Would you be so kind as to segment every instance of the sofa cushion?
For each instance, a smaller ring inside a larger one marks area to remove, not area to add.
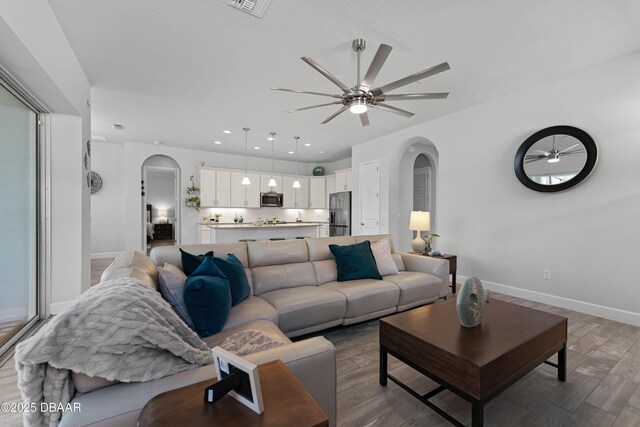
[[[334,236],[336,237],[322,238],[315,238],[305,239],[308,249],[310,262],[317,261],[335,259],[329,248],[330,244],[340,245],[344,246],[356,243],[355,237],[350,236]]]
[[[261,295],[266,292],[284,288],[288,288],[300,286],[309,286],[317,284],[315,273],[313,266],[310,262],[304,262],[300,263],[256,267],[252,269],[252,275],[254,294]]]
[[[192,329],[195,328],[184,301],[184,288],[187,277],[181,270],[171,264],[165,263],[164,267],[158,267],[159,277],[158,281],[160,293],[163,297],[171,306],[181,319]]]
[[[406,267],[403,261],[402,256],[400,253],[392,253],[392,257],[396,265],[398,271],[406,271]]]
[[[116,258],[103,273],[101,277],[101,282],[123,278],[133,278],[138,279],[143,282],[146,286],[157,290],[158,284],[158,273],[155,264],[145,255],[139,252],[132,251],[120,254]]]
[[[206,337],[214,334],[222,330],[229,316],[231,305],[231,296],[228,279],[221,277],[216,277],[200,275],[192,275],[186,280],[184,291],[184,300],[191,318],[193,322],[195,331],[202,337]],[[204,263],[211,262],[210,259],[205,259]]]
[[[291,340],[272,322],[265,320],[255,320],[226,329],[218,333],[202,339],[210,348],[212,348],[219,345],[228,337],[246,329],[255,329],[261,331],[271,338],[285,343],[286,344],[290,344]]]
[[[187,276],[191,276],[195,270],[199,268],[199,267],[205,259],[205,258],[214,256],[214,252],[210,251],[199,255],[195,255],[185,251],[181,248],[179,248],[181,255],[181,259],[182,269]]]
[[[75,388],[78,392],[82,393],[86,393],[102,388],[117,384],[120,382],[115,380],[113,381],[107,380],[106,378],[95,376],[93,377],[83,373],[79,373],[72,371],[72,380]]]
[[[396,285],[390,282],[382,280],[363,279],[344,282],[330,282],[321,286],[319,288],[340,292],[346,297],[346,318],[358,317],[367,314],[397,306],[398,304],[400,290]]]
[[[308,254],[307,245],[303,239],[293,239],[295,240],[267,241],[248,242],[247,246],[249,261],[249,267],[253,269],[255,267],[306,262],[309,261]]]
[[[232,253],[237,256],[245,268],[248,267],[248,261],[246,243],[240,242],[233,242],[229,243],[202,244],[188,245],[184,245],[179,247],[188,252],[195,254],[202,254],[211,251],[215,253],[222,254]],[[182,269],[181,254],[178,247],[174,246],[165,246],[153,248],[150,253],[150,257],[155,265],[164,265],[164,263],[169,263],[177,266]]]
[[[390,246],[390,242],[388,238],[384,238],[375,243],[371,243],[371,248],[376,264],[378,270],[381,276],[397,274],[399,272],[391,253]]]
[[[362,279],[375,279],[380,280],[382,279],[376,265],[369,241],[365,241],[360,243],[346,246],[342,246],[331,244],[329,248],[336,258],[337,276],[337,281],[346,281]]]
[[[223,330],[237,326],[250,321],[262,319],[271,321],[277,325],[279,322],[279,315],[275,308],[270,304],[264,300],[258,297],[251,296],[232,308],[227,321],[224,326]]]
[[[213,262],[229,280],[232,302],[232,307],[235,306],[245,299],[250,295],[251,291],[244,269],[241,263],[235,255],[229,254],[226,260],[221,258],[216,257],[212,258]]]
[[[404,271],[394,275],[384,276],[383,280],[393,283],[400,288],[400,295],[398,305],[404,305],[429,299],[437,298],[442,285],[442,279],[437,276],[428,273],[408,271]]]
[[[312,263],[314,267],[315,272],[318,285],[321,285],[328,282],[333,281],[337,281],[337,270],[336,263],[334,259],[329,259],[327,260],[315,261]]]
[[[346,300],[343,294],[330,289],[313,286],[301,286],[293,288],[275,290],[259,295],[279,311],[279,327],[285,332],[301,329],[344,318],[346,306]]]

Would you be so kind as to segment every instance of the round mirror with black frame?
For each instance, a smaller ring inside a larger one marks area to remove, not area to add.
[[[541,192],[554,192],[563,191],[573,187],[587,178],[595,166],[598,155],[597,147],[593,138],[583,130],[570,126],[554,126],[538,131],[525,140],[516,153],[514,165],[515,174],[520,182],[530,189]]]

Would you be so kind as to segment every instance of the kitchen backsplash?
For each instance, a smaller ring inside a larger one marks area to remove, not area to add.
[[[255,222],[259,217],[269,220],[274,216],[278,216],[281,221],[291,222],[295,222],[300,212],[301,221],[328,222],[329,217],[329,213],[328,209],[289,209],[273,207],[264,207],[259,209],[233,208],[205,208],[201,210],[199,216],[200,218],[212,216],[217,213],[221,214],[220,223],[232,223],[236,214],[243,217],[245,223],[250,223]]]

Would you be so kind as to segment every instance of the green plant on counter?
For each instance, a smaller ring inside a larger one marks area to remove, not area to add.
[[[189,208],[193,209],[197,212],[200,212],[201,200],[199,196],[200,192],[199,188],[192,184],[191,186],[187,188],[187,193],[188,197],[185,200],[185,206]]]
[[[435,233],[431,233],[427,231],[424,237],[424,240],[427,245],[431,245],[430,244],[435,237],[441,237],[440,235]]]

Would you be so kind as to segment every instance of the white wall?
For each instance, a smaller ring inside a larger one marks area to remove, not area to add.
[[[5,0],[0,3],[0,38],[2,45],[0,52],[0,64],[4,70],[19,82],[48,112],[60,114],[59,119],[51,119],[51,126],[61,125],[61,129],[50,128],[46,132],[54,137],[60,136],[65,141],[44,141],[51,147],[50,168],[52,174],[51,189],[57,188],[60,194],[64,192],[67,199],[73,199],[72,208],[53,202],[51,214],[51,246],[71,248],[68,257],[57,257],[52,266],[50,281],[50,300],[55,304],[50,308],[54,312],[62,308],[67,301],[77,295],[81,289],[88,289],[90,282],[89,248],[90,244],[90,203],[89,190],[86,184],[86,170],[81,174],[77,166],[82,164],[90,134],[89,83],[47,0]],[[77,275],[68,278],[66,271],[77,269]],[[71,120],[71,116],[78,117],[78,121]],[[53,238],[63,239],[56,243]]]
[[[439,152],[438,191],[438,232],[443,236],[439,241],[440,248],[459,255],[458,270],[460,275],[475,275],[487,281],[508,285],[529,298],[551,298],[554,303],[595,311],[601,306],[608,307],[602,314],[640,324],[638,301],[640,292],[634,279],[638,254],[637,237],[640,233],[640,188],[638,184],[640,143],[640,54],[634,54],[593,68],[552,83],[508,96],[356,146],[353,150],[354,181],[358,179],[357,167],[360,163],[375,158],[381,160],[381,211],[397,224],[390,212],[410,209],[389,202],[400,186],[400,159],[415,137],[423,137],[433,142]],[[513,172],[514,156],[520,144],[533,133],[545,127],[562,124],[573,125],[586,131],[595,139],[600,151],[599,161],[591,176],[577,187],[563,193],[547,194],[533,192],[520,184]],[[542,268],[551,270],[552,280],[542,280]],[[357,200],[358,183],[354,182],[354,196]]]
[[[122,202],[124,189],[123,168],[124,146],[120,144],[112,144],[92,141],[92,169],[103,178],[103,186],[101,190],[91,196],[91,253],[103,253],[118,252],[124,250],[124,207]]]

